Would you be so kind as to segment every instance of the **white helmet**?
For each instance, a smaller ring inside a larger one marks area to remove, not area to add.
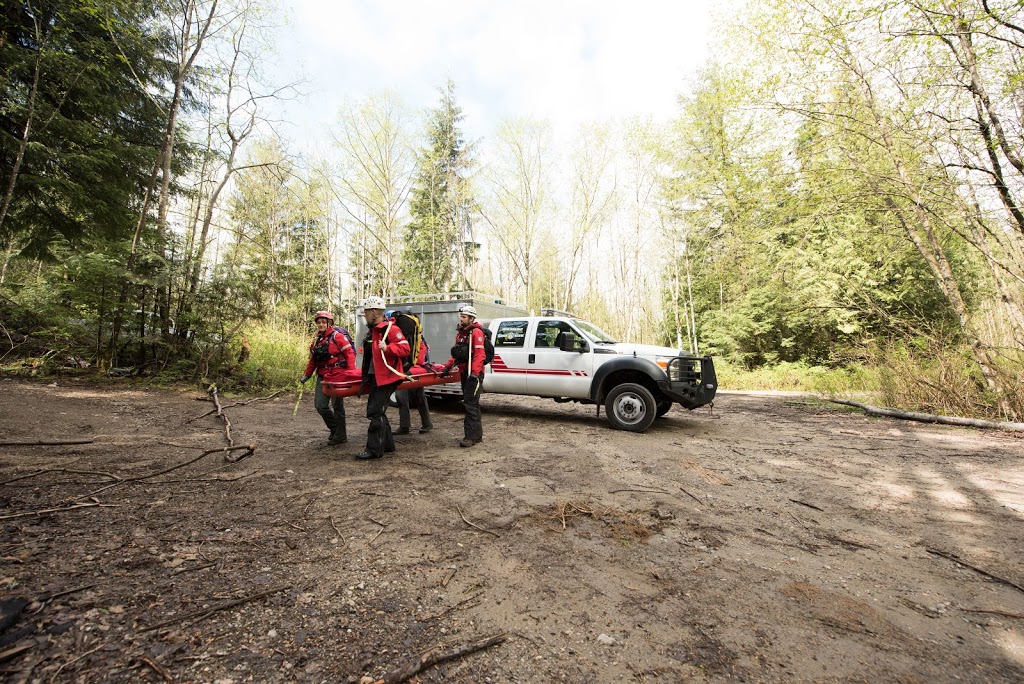
[[[477,312],[475,308],[471,305],[464,305],[459,308],[459,313],[475,318],[477,317]]]
[[[385,303],[383,298],[375,296],[370,297],[366,298],[363,305],[364,309],[374,309],[385,310]]]

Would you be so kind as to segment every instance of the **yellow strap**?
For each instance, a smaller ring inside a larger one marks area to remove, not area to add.
[[[412,376],[406,374],[398,371],[393,368],[388,364],[384,350],[380,350],[381,352],[382,360],[386,368],[396,375],[397,375],[407,380],[411,380]],[[387,337],[392,326],[393,322],[389,320],[388,325],[384,333],[382,338],[385,343],[387,342]]]

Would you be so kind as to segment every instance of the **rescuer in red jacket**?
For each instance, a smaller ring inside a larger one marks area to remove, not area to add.
[[[326,396],[322,389],[322,381],[332,381],[332,375],[354,369],[356,364],[356,356],[348,330],[334,327],[333,315],[328,311],[317,311],[314,315],[317,332],[310,345],[310,357],[301,381],[305,383],[315,372],[317,377],[313,404],[331,433],[327,442],[332,445],[341,444],[347,441],[346,419],[343,398]]]
[[[459,447],[470,447],[482,441],[483,433],[480,406],[480,395],[482,391],[486,353],[482,326],[476,322],[477,312],[472,305],[464,305],[459,310],[460,320],[451,356],[445,367],[447,371],[457,364],[461,374],[461,381],[465,411],[464,426],[464,437],[459,443]]]
[[[395,448],[394,438],[386,413],[390,397],[397,387],[406,377],[403,372],[403,360],[411,354],[410,344],[398,326],[384,317],[385,307],[382,297],[369,297],[364,304],[364,316],[367,326],[367,334],[363,343],[362,383],[359,394],[369,393],[366,412],[369,422],[366,449],[355,456],[360,460],[381,458],[385,452],[393,452]]]

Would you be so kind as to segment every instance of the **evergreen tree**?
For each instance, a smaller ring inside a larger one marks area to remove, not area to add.
[[[475,256],[475,244],[473,240],[472,221],[476,205],[469,178],[473,162],[471,146],[464,141],[460,127],[463,114],[455,99],[455,85],[450,79],[441,93],[440,104],[430,113],[427,129],[427,144],[419,157],[417,174],[411,202],[411,220],[405,231],[405,246],[403,254],[403,281],[401,289],[405,292],[440,292],[470,288],[465,271]]]
[[[52,246],[61,241],[79,245],[86,238],[120,238],[131,235],[137,206],[151,171],[161,135],[162,112],[155,85],[164,81],[158,56],[159,36],[153,31],[153,4],[131,0],[41,0],[5,4],[0,23],[0,240],[33,257],[53,257]]]

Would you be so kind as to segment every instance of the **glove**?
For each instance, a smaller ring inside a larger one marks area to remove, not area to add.
[[[440,374],[442,377],[446,377],[452,373],[452,364],[448,363],[441,370]]]
[[[368,388],[368,384],[363,382],[360,386],[358,391],[355,396],[360,397],[367,392]]]
[[[300,378],[300,383],[304,384],[305,383],[309,380],[311,376],[305,375]]]

